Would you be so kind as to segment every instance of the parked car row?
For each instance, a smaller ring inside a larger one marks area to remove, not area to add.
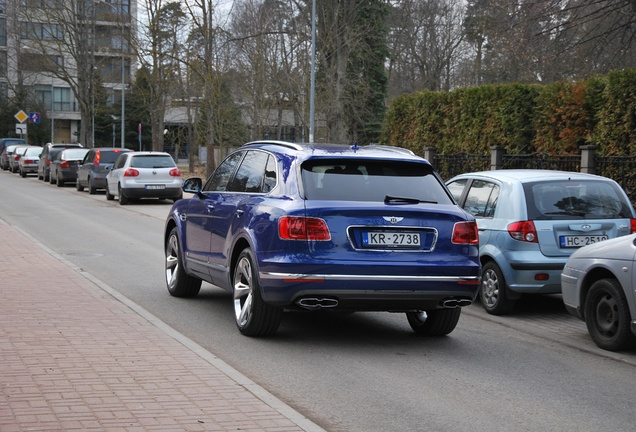
[[[499,315],[512,313],[515,303],[525,294],[562,294],[566,309],[574,315],[584,320],[595,343],[604,349],[617,350],[636,347],[636,276],[633,271],[636,248],[634,244],[636,229],[636,214],[630,201],[620,186],[611,179],[589,174],[543,170],[499,170],[463,174],[448,180],[447,186],[461,207],[476,218],[479,231],[480,259],[482,265],[480,297],[482,305],[488,313]]]
[[[95,194],[98,189],[106,189],[106,199],[112,200],[117,196],[121,205],[127,204],[131,199],[154,198],[178,200],[182,198],[181,173],[170,154],[162,152],[135,152],[131,150],[111,147],[90,149],[84,148],[79,144],[60,144],[48,143],[43,147],[24,145],[8,145],[0,157],[0,163],[2,167],[13,172],[19,172],[23,178],[32,173],[37,174],[38,179],[62,187],[69,183],[75,183],[77,191],[83,191],[86,186],[90,194]]]

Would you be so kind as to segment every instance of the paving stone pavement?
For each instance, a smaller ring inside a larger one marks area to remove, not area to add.
[[[267,432],[318,431],[322,429],[214,356],[127,300],[23,233],[0,220],[0,432],[27,431],[261,431]]]

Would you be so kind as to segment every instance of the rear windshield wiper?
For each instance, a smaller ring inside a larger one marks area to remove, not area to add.
[[[587,213],[583,211],[570,210],[568,211],[564,211],[548,212],[542,213],[545,215],[564,215],[571,216],[584,217]]]
[[[392,196],[386,195],[384,199],[384,204],[416,204],[423,203],[438,204],[438,201],[420,200],[415,198],[399,197]]]

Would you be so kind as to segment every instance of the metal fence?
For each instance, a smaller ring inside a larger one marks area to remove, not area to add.
[[[462,173],[488,170],[493,169],[542,169],[581,172],[590,172],[614,179],[625,191],[632,202],[636,202],[636,156],[599,156],[594,153],[588,154],[591,159],[584,164],[582,155],[557,155],[539,154],[513,155],[501,154],[498,166],[492,162],[498,158],[495,154],[485,155],[469,154],[465,153],[450,155],[438,154],[434,152],[425,156],[430,160],[443,179],[447,180],[454,176]],[[587,169],[581,169],[585,165]]]

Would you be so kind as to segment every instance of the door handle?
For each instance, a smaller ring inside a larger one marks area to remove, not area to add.
[[[244,211],[242,210],[236,210],[236,217],[239,218],[244,214]]]

